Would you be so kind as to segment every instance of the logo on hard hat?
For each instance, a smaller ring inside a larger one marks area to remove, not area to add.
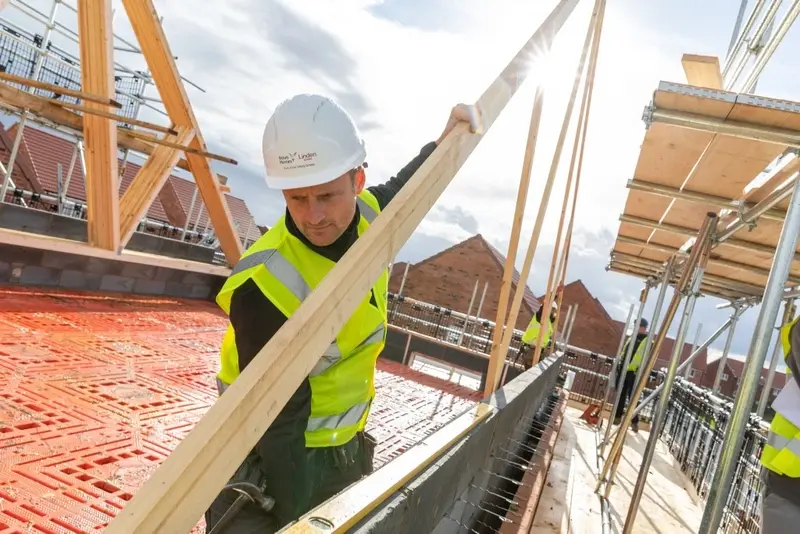
[[[290,166],[290,168],[299,168],[313,166],[314,164],[313,160],[317,157],[317,152],[294,152],[287,155],[282,155],[278,156],[279,163],[284,166]],[[296,166],[295,163],[299,163]]]

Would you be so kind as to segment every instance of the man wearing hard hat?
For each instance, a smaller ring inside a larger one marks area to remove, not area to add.
[[[328,98],[317,95],[302,94],[280,103],[266,124],[262,145],[268,187],[281,190],[288,206],[285,215],[244,253],[216,298],[231,320],[221,348],[221,368],[216,380],[222,394],[376,218],[459,121],[469,122],[473,132],[479,127],[475,108],[461,104],[453,108],[445,128],[437,141],[426,144],[412,161],[385,184],[365,188],[366,147],[354,122],[345,110]],[[237,472],[233,481],[250,481],[275,500],[269,515],[253,504],[244,505],[229,525],[230,533],[263,532],[269,526],[280,529],[371,471],[374,442],[364,431],[374,391],[375,362],[384,346],[387,324],[388,270],[384,271],[302,384],[298,388]],[[236,491],[222,491],[205,515],[209,529],[216,524],[235,500]]]

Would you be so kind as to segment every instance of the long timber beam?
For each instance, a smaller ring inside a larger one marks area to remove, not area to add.
[[[165,108],[171,120],[178,126],[183,126],[195,131],[189,145],[192,150],[184,153],[205,205],[208,217],[213,225],[214,232],[229,263],[234,267],[243,253],[243,249],[219,181],[206,156],[201,156],[193,151],[207,152],[207,148],[198,123],[193,111],[175,61],[154,6],[151,0],[121,0],[137,38]]]
[[[85,170],[85,180],[87,204],[88,239],[90,245],[116,252],[120,245],[118,192],[120,187],[117,159],[117,135],[116,124],[109,118],[87,113],[83,119],[83,133],[86,147]],[[81,64],[81,82],[83,91],[110,100],[115,96],[113,57],[113,48],[111,0],[78,0],[78,18]],[[104,111],[105,105],[86,101],[86,108]]]
[[[38,121],[51,126],[60,127],[67,130],[75,135],[81,136],[84,128],[84,117],[52,103],[47,100],[21,90],[5,83],[0,82],[0,100],[4,108],[11,112],[20,113],[25,109],[35,114]],[[155,149],[155,145],[133,136],[128,129],[117,127],[117,141],[119,147],[148,155],[152,154]],[[176,166],[185,170],[191,170],[185,159],[180,159]]]
[[[533,35],[492,83],[476,103],[482,125],[481,131],[470,134],[468,125],[461,123],[447,136],[365,233],[334,267],[228,389],[211,408],[106,529],[107,534],[144,534],[189,532],[257,441],[271,424],[290,396],[307,376],[344,323],[413,232],[490,128],[541,58],[537,52],[558,33],[577,5],[579,0],[561,0]],[[154,14],[143,12],[139,2],[123,0],[127,10],[141,20]],[[133,23],[139,32],[151,25]]]

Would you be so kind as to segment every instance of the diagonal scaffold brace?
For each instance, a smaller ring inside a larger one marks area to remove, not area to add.
[[[105,530],[109,534],[175,534],[191,530],[236,469],[273,421],[288,399],[312,369],[338,331],[431,208],[541,58],[539,51],[549,46],[580,0],[561,0],[537,30],[477,101],[476,107],[480,115],[482,131],[471,134],[466,124],[461,124],[449,134],[414,175],[394,200],[328,274],[231,386],[218,400]]]
[[[665,338],[674,318],[683,295],[689,290],[694,279],[695,269],[709,245],[709,238],[712,228],[712,220],[716,226],[716,214],[710,212],[704,221],[690,254],[683,267],[683,271],[665,313],[663,321],[653,344],[651,354],[655,355],[659,354]],[[640,377],[630,398],[630,402],[619,427],[618,432],[596,483],[595,492],[600,492],[602,485],[607,484],[605,495],[609,493],[615,471],[622,453],[626,433],[632,421],[634,413],[646,385],[647,380],[658,358],[650,357],[642,371]]]

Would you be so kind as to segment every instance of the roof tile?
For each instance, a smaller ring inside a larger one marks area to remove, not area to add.
[[[56,193],[58,188],[57,181],[57,167],[60,162],[64,174],[68,171],[74,148],[73,141],[56,133],[28,126],[23,131],[23,138],[26,154],[29,155],[42,192]],[[160,198],[156,196],[147,213],[148,217],[154,220],[175,225],[180,221],[185,221],[196,186],[192,181],[171,175],[167,181],[173,188],[179,200],[183,213],[179,214],[168,213]],[[238,226],[238,234],[242,239],[250,227],[251,239],[258,236],[258,231],[251,213],[242,199],[226,194],[227,203],[234,221]],[[75,166],[69,183],[68,196],[73,199],[86,202],[86,199],[82,168],[79,161]],[[123,195],[142,166],[129,161],[121,178],[120,194]],[[203,208],[198,227],[204,228],[208,219],[207,211]],[[203,203],[199,202],[195,206],[191,223],[195,222],[199,207]],[[12,137],[17,127],[17,123],[7,131]]]

